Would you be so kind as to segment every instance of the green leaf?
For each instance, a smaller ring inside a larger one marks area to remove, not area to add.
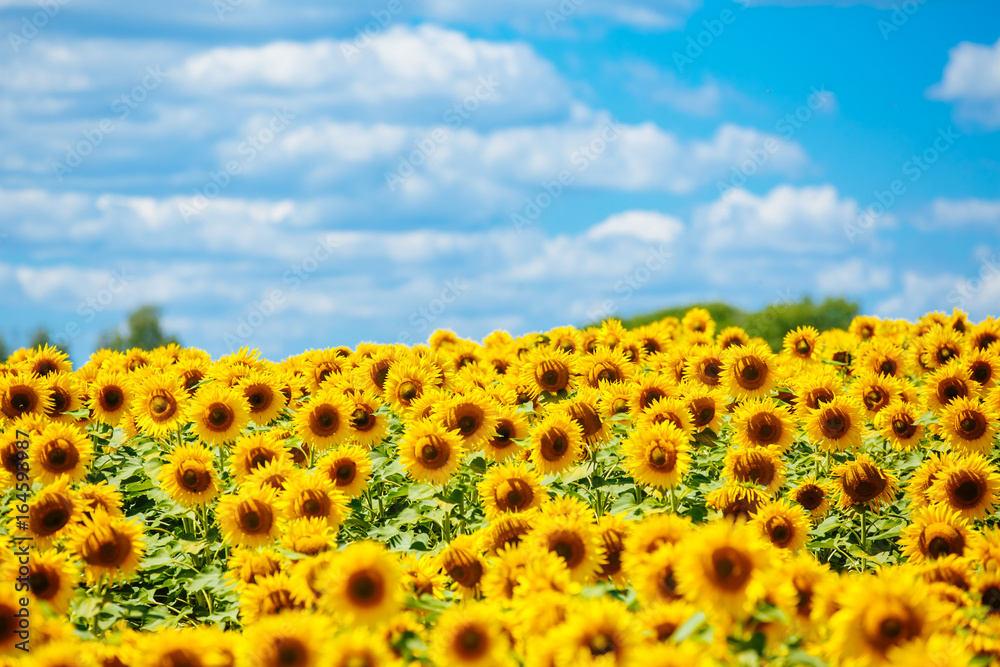
[[[672,636],[673,640],[679,643],[690,637],[706,620],[706,616],[703,612],[699,611],[677,628]]]

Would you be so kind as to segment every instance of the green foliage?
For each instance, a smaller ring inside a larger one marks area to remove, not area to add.
[[[133,348],[152,350],[157,347],[173,343],[180,343],[175,336],[165,336],[160,323],[160,315],[159,308],[154,305],[143,305],[128,315],[127,325],[128,331],[125,336],[117,329],[108,330],[102,333],[98,339],[97,348],[123,351]]]
[[[53,343],[50,335],[47,329],[43,326],[39,326],[32,335],[28,348],[32,348],[42,347],[46,345],[51,345],[67,355],[69,355],[69,349],[67,345],[63,344]],[[5,352],[0,346],[0,352]]]
[[[10,351],[6,344],[2,335],[0,335],[0,362],[8,358],[10,354]]]
[[[749,335],[762,338],[767,341],[773,350],[781,349],[784,336],[787,332],[801,326],[814,326],[820,331],[836,328],[846,329],[860,309],[859,304],[840,297],[828,297],[818,304],[808,296],[799,301],[772,304],[757,312],[747,312],[722,302],[698,303],[682,307],[671,308],[623,320],[625,328],[636,328],[669,317],[682,318],[691,308],[700,307],[709,311],[716,323],[716,332],[728,326],[741,326]]]

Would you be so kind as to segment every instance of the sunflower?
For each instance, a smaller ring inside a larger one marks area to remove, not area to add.
[[[293,458],[291,452],[280,442],[275,431],[258,431],[240,436],[236,442],[229,459],[229,465],[237,481],[241,482],[258,470],[270,463],[280,461],[291,465]]]
[[[650,406],[656,400],[666,398],[675,398],[679,396],[679,389],[676,383],[666,375],[654,372],[647,372],[624,384],[628,389],[628,401],[629,409],[633,417],[636,417]]]
[[[952,449],[962,452],[987,454],[991,449],[1000,425],[1000,415],[975,399],[965,398],[956,398],[942,410],[935,428],[936,433],[944,439]]]
[[[135,418],[137,426],[149,436],[154,438],[167,436],[187,422],[189,397],[178,377],[162,373],[155,373],[149,375],[135,386],[131,406],[131,411]]]
[[[76,493],[76,502],[84,516],[88,516],[95,510],[102,511],[113,517],[120,517],[124,516],[122,508],[123,498],[121,492],[105,480],[99,482],[80,486]]]
[[[29,465],[26,461],[30,447],[30,438],[26,439],[21,437],[19,429],[9,428],[4,432],[0,432],[0,463],[2,463],[2,471],[15,478],[19,470],[30,473]]]
[[[623,446],[625,455],[624,466],[638,483],[663,489],[675,487],[679,484],[682,476],[687,470],[691,462],[687,435],[670,422],[664,421],[635,431]]]
[[[564,411],[572,419],[579,424],[584,443],[591,447],[601,445],[607,442],[611,433],[610,424],[602,419],[599,408],[600,391],[591,387],[582,387],[570,398],[559,403],[559,409]]]
[[[324,667],[330,665],[330,642],[325,640],[333,632],[329,620],[323,616],[303,611],[291,610],[278,615],[267,615],[252,625],[252,630],[244,636],[241,664],[247,667]]]
[[[399,452],[400,462],[410,476],[417,481],[438,484],[445,484],[458,468],[465,453],[462,444],[461,438],[456,432],[450,431],[439,423],[428,420],[420,420],[409,423],[399,444]]]
[[[987,458],[980,454],[970,454],[954,460],[952,464],[939,471],[926,493],[932,502],[942,503],[969,520],[986,519],[1000,503],[1000,476]]]
[[[387,377],[390,370],[398,354],[397,350],[392,346],[379,346],[369,358],[360,363],[353,372],[353,376],[361,387],[370,391],[379,396],[383,396]]]
[[[404,359],[398,359],[391,366],[384,383],[384,393],[392,408],[400,415],[410,408],[413,402],[431,387],[439,386],[442,379],[441,371],[428,360],[417,357],[408,357]]]
[[[453,396],[443,403],[437,406],[436,411],[439,420],[446,429],[458,433],[464,449],[471,451],[477,450],[494,435],[499,416],[496,409],[487,395],[481,392]]]
[[[746,616],[767,592],[762,579],[769,565],[767,547],[755,531],[744,524],[725,521],[717,521],[700,526],[678,545],[679,557],[676,570],[678,590],[688,601],[702,609],[738,617]]]
[[[219,493],[219,480],[214,464],[212,451],[206,446],[196,443],[187,443],[179,446],[166,456],[166,463],[161,469],[158,476],[159,483],[164,492],[174,501],[183,506],[187,507],[203,505],[211,501]]]
[[[968,591],[970,587],[970,578],[974,569],[972,560],[968,557],[951,554],[952,555],[944,555],[923,564],[920,570],[923,580],[931,584],[938,583],[957,588],[962,591]]]
[[[372,470],[368,452],[365,448],[354,445],[341,445],[326,453],[317,463],[317,470],[324,475],[335,485],[336,489],[349,498],[358,497],[367,486]]]
[[[967,345],[964,335],[947,326],[942,326],[934,328],[923,337],[923,344],[926,351],[922,358],[927,367],[935,369],[945,366],[962,356],[966,349]]]
[[[609,598],[573,599],[567,609],[567,621],[554,634],[552,641],[557,645],[554,664],[581,667],[588,665],[630,665],[643,656],[644,649],[638,624],[623,603]]]
[[[856,370],[860,373],[868,373],[896,378],[905,376],[906,364],[906,359],[904,351],[899,345],[892,341],[881,337],[869,341],[858,348],[858,358],[856,364]]]
[[[406,554],[401,557],[402,578],[403,586],[413,597],[418,599],[425,595],[436,599],[443,600],[448,581],[447,577],[442,571],[436,559],[426,555]]]
[[[46,382],[51,398],[51,409],[45,413],[50,419],[67,423],[73,423],[77,419],[66,413],[80,409],[82,402],[82,393],[75,376],[65,373],[53,373],[46,377]]]
[[[325,518],[306,516],[289,520],[284,523],[280,541],[283,549],[308,556],[313,556],[336,548],[336,529],[332,527]]]
[[[40,552],[34,551],[29,557],[27,580],[31,596],[38,602],[47,604],[57,614],[66,614],[69,609],[69,604],[75,594],[78,583],[78,570],[69,553],[49,550]]]
[[[356,627],[338,635],[330,641],[329,660],[323,664],[329,667],[401,667],[402,663],[391,651],[386,641],[380,634],[363,627]]]
[[[93,445],[89,437],[75,426],[58,422],[52,422],[36,437],[31,439],[30,453],[29,457],[32,476],[45,484],[53,481],[64,475],[73,481],[81,480],[86,474],[93,456]]]
[[[835,366],[840,373],[847,376],[851,376],[858,341],[856,337],[841,329],[832,329],[821,332],[819,340],[821,355],[821,359],[828,364]]]
[[[714,334],[716,324],[708,310],[700,307],[696,307],[687,311],[680,321],[680,325],[685,333],[703,333],[710,336]]]
[[[45,343],[36,349],[30,351],[30,357],[25,361],[30,372],[40,377],[46,377],[52,374],[66,374],[72,372],[72,365],[67,354],[56,347]]]
[[[993,317],[988,317],[970,329],[967,333],[967,340],[971,348],[986,351],[996,351],[1000,350],[1000,346],[996,346],[996,343],[1000,342],[1000,322]]]
[[[817,348],[819,336],[818,330],[811,326],[800,326],[794,330],[787,332],[783,339],[783,350],[791,357],[803,362],[812,361],[817,358]]]
[[[683,388],[683,398],[691,415],[691,424],[694,431],[699,433],[706,429],[716,434],[721,430],[724,412],[724,396],[720,391],[711,389],[705,385],[691,384]]]
[[[924,435],[925,427],[918,422],[920,415],[915,404],[895,399],[875,417],[874,425],[895,450],[908,451],[918,447]]]
[[[288,399],[281,391],[280,383],[277,377],[269,371],[253,370],[245,377],[240,379],[237,386],[249,408],[249,419],[259,426],[264,426],[276,420],[288,403]]]
[[[279,572],[271,575],[257,576],[253,584],[248,584],[240,593],[239,612],[242,624],[246,627],[256,623],[269,616],[283,615],[288,612],[302,609],[303,605],[293,597],[290,579],[287,573]]]
[[[921,398],[927,409],[937,415],[955,400],[963,398],[973,400],[977,399],[981,389],[978,384],[971,380],[968,370],[961,366],[958,361],[939,368],[927,376],[920,391]]]
[[[852,579],[839,597],[840,608],[829,620],[831,634],[827,648],[828,653],[849,664],[864,664],[877,665],[888,664],[887,655],[890,650],[905,647],[911,643],[925,639],[942,627],[943,609],[929,594],[928,588],[919,581],[915,572],[900,568],[885,568],[876,575],[867,575]]]
[[[495,554],[500,550],[506,547],[518,546],[533,527],[532,520],[537,511],[531,510],[526,512],[500,515],[487,526],[483,538],[485,547],[490,553]]]
[[[790,446],[794,439],[796,427],[793,417],[788,409],[768,398],[746,400],[733,412],[732,421],[734,430],[733,443],[741,447],[776,446],[782,453]]]
[[[842,393],[843,387],[843,380],[836,372],[829,370],[829,366],[821,366],[804,372],[790,381],[796,399],[794,404],[795,412],[801,416],[805,416],[811,410],[815,410],[821,405],[830,401],[836,396]]]
[[[899,540],[899,545],[904,555],[912,561],[920,563],[926,560],[932,560],[953,554],[959,556],[963,555],[973,537],[967,523],[958,512],[953,511],[945,505],[938,504],[927,507],[922,507],[914,511],[910,519],[910,524],[904,528]]]
[[[631,524],[628,532],[623,541],[623,549],[620,556],[622,567],[627,573],[638,568],[649,556],[662,546],[677,544],[692,530],[691,519],[669,512],[662,512],[647,515],[640,520]]]
[[[277,491],[268,485],[261,485],[257,487],[244,489],[237,494],[220,496],[216,510],[216,517],[222,532],[224,540],[229,544],[235,546],[240,545],[257,547],[266,545],[276,537],[281,514],[276,502]]]
[[[575,387],[575,378],[578,372],[578,361],[575,355],[558,348],[546,347],[538,347],[527,352],[520,361],[518,375],[520,382],[526,386],[530,397],[536,399],[544,392],[554,396],[561,391],[571,393]]]
[[[486,440],[483,446],[484,452],[487,457],[499,463],[517,455],[519,451],[516,441],[526,439],[529,434],[528,423],[523,413],[519,412],[516,407],[505,405],[497,408],[497,423],[492,437]]]
[[[821,519],[829,512],[831,491],[829,483],[812,478],[808,478],[801,481],[796,488],[791,491],[790,496],[793,501],[808,511],[814,521]]]
[[[91,584],[106,576],[111,580],[127,580],[139,566],[145,551],[142,527],[134,520],[117,517],[112,517],[101,511],[94,511],[91,517],[84,517],[82,521],[71,528],[67,548],[84,564],[86,580]]]
[[[539,506],[548,497],[548,491],[542,484],[538,474],[523,462],[505,463],[490,469],[484,476],[478,486],[479,494],[482,499],[487,520],[492,521],[502,514],[523,512]]]
[[[303,472],[295,467],[289,458],[277,458],[254,469],[242,482],[246,488],[254,488],[266,485],[278,492],[282,491],[293,478]]]
[[[817,589],[830,579],[831,575],[829,565],[818,561],[809,551],[800,551],[795,557],[790,559],[784,569],[784,574],[797,593],[794,608],[789,610],[788,616],[808,637],[815,626],[810,621],[813,609],[813,600]]]
[[[814,442],[827,451],[843,451],[860,447],[864,433],[864,422],[860,406],[852,400],[842,396],[836,396],[830,401],[809,413],[804,420],[804,428]]]
[[[68,487],[69,477],[63,476],[39,491],[27,503],[27,528],[23,527],[21,521],[14,521],[14,516],[24,514],[11,508],[11,524],[8,531],[13,534],[24,534],[33,538],[38,549],[47,549],[56,541],[67,535],[75,522],[81,518],[75,495]],[[17,502],[16,498],[12,500],[13,504]]]
[[[324,520],[332,528],[336,529],[343,521],[347,513],[346,496],[337,489],[329,477],[318,471],[311,471],[291,478],[282,490],[277,506],[286,519],[314,518]]]
[[[934,503],[929,495],[929,491],[939,475],[943,470],[955,464],[957,459],[948,453],[931,453],[912,474],[907,485],[906,495],[910,500],[913,509]]]
[[[593,582],[605,561],[604,548],[600,534],[592,519],[575,513],[569,514],[550,514],[543,510],[537,517],[534,527],[525,539],[525,549],[552,552],[562,558],[573,579],[579,582]]]
[[[481,667],[498,667],[507,664],[510,647],[505,629],[499,620],[499,610],[489,603],[467,602],[447,608],[440,616],[432,632],[428,656],[438,665]]]
[[[381,403],[376,394],[369,391],[359,391],[346,398],[351,409],[348,425],[350,438],[363,447],[371,448],[381,443],[389,430],[386,416],[378,411]]]
[[[964,637],[947,634],[938,633],[932,635],[925,639],[916,640],[898,648],[894,647],[887,652],[887,657],[891,664],[897,667],[966,667],[971,664],[975,656],[968,641]]]
[[[684,358],[683,377],[686,382],[704,385],[711,388],[719,386],[721,382],[721,375],[724,364],[722,354],[722,350],[713,346],[708,346],[694,349]]]
[[[880,319],[870,316],[857,315],[852,320],[847,330],[863,341],[871,339],[875,336],[880,324]]]
[[[678,601],[682,599],[677,587],[676,570],[679,554],[676,545],[667,543],[640,559],[634,559],[626,574],[636,592],[640,605],[645,608],[660,604]]]
[[[312,608],[323,594],[319,587],[319,582],[322,578],[323,574],[338,558],[339,552],[333,549],[321,552],[314,556],[293,561],[288,570],[290,588],[293,601],[307,608]]]
[[[865,454],[859,454],[855,460],[836,466],[832,472],[837,479],[841,493],[839,505],[843,508],[867,509],[877,512],[882,507],[891,503],[898,491],[898,480],[889,472],[880,468]]]
[[[730,397],[741,399],[753,399],[767,397],[776,385],[775,356],[763,343],[754,343],[743,347],[731,348],[723,352],[723,366],[719,379]]]
[[[892,401],[902,395],[904,384],[903,380],[893,377],[879,374],[869,371],[856,374],[848,394],[866,411],[869,418],[873,418]]]
[[[309,401],[300,406],[294,416],[295,431],[306,444],[318,451],[323,451],[342,442],[350,433],[349,421],[352,412],[350,403],[342,393],[331,388],[319,390],[310,397]]]
[[[126,375],[121,372],[109,372],[101,371],[91,383],[88,389],[89,398],[87,405],[95,421],[112,426],[116,426],[132,401],[133,395],[131,386]]]
[[[582,430],[578,423],[562,412],[554,412],[535,425],[531,432],[531,444],[530,457],[536,469],[544,475],[562,472],[579,459],[583,448]]]
[[[759,530],[761,536],[777,548],[793,552],[802,548],[806,543],[811,526],[806,514],[800,509],[794,506],[786,500],[782,499],[769,502],[760,506],[752,516],[751,524]]]
[[[1000,614],[1000,573],[996,570],[989,570],[978,573],[973,582],[972,589],[973,595],[977,598],[981,607],[985,608],[987,614],[994,616]]]
[[[692,418],[686,402],[683,398],[662,398],[654,400],[636,419],[637,430],[661,423],[670,423],[689,437],[693,435],[694,429]]]
[[[276,550],[271,548],[253,549],[242,547],[236,547],[232,552],[228,560],[228,569],[225,579],[233,584],[238,592],[255,583],[259,577],[269,576],[280,573],[285,567],[285,558]]]
[[[42,415],[51,410],[52,406],[51,392],[44,381],[35,374],[29,375],[14,375],[0,376],[0,410],[8,419],[13,420],[25,415],[35,414]]]
[[[594,351],[583,356],[580,360],[580,370],[585,384],[593,388],[599,388],[601,382],[623,382],[633,375],[634,365],[627,357],[623,351],[602,346],[598,346]]]
[[[996,386],[1000,375],[1000,355],[993,351],[981,350],[977,349],[968,353],[962,358],[961,362],[968,372],[971,379],[980,385],[983,390],[991,389]]]
[[[721,513],[724,518],[737,522],[749,520],[751,515],[756,512],[759,506],[770,500],[770,493],[756,488],[729,484],[718,488],[706,495],[706,501],[707,505]]]
[[[783,485],[785,480],[783,463],[780,450],[773,446],[746,449],[742,448],[732,449],[726,454],[723,476],[740,484],[760,485],[772,492],[776,491]]]
[[[365,540],[350,544],[321,576],[319,587],[323,592],[319,604],[325,610],[354,624],[373,625],[388,619],[400,609],[403,600],[402,571],[396,557],[378,543]]]

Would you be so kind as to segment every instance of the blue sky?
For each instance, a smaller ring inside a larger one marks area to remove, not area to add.
[[[218,357],[245,343],[275,360],[307,349],[370,341],[421,342],[438,327],[478,340],[496,328],[521,333],[711,299],[753,309],[806,296],[842,295],[859,301],[867,314],[914,319],[926,311],[965,308],[975,321],[1000,311],[1000,6],[987,0],[659,0],[463,3],[452,0],[389,0],[354,3],[194,0],[147,6],[121,2],[0,0],[0,334],[17,347],[40,323],[69,345],[78,364],[90,354],[99,331],[120,324],[138,304],[158,303],[166,330]]]

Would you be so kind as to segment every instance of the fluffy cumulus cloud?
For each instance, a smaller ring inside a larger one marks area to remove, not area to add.
[[[975,198],[959,199],[937,198],[931,203],[929,213],[922,218],[928,227],[946,229],[980,225],[995,229],[1000,227],[1000,200],[988,200]]]
[[[1000,129],[1000,38],[992,45],[963,42],[952,48],[940,82],[928,89],[927,93],[930,98],[954,103],[957,120],[978,124],[987,129]]]
[[[857,220],[859,208],[856,200],[841,196],[835,187],[830,185],[796,187],[781,184],[762,196],[743,189],[731,189],[720,199],[697,210],[694,217],[695,232],[705,238],[708,247],[720,251],[744,249],[755,253],[768,250],[800,254],[828,254],[843,253],[848,242],[843,230]]]

